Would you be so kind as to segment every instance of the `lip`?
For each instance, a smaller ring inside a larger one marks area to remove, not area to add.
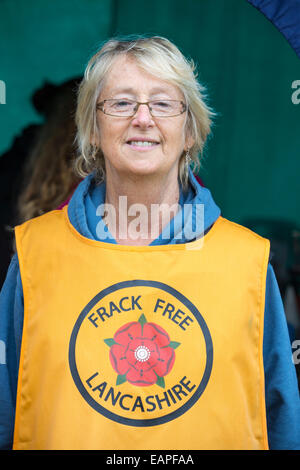
[[[149,151],[156,147],[160,144],[159,140],[149,137],[134,136],[134,137],[129,138],[126,142],[126,143],[131,149],[141,151]],[[134,142],[132,141],[151,142],[157,144],[153,146],[142,146],[134,145],[130,142]]]
[[[152,138],[150,137],[134,136],[127,139],[126,143],[130,143],[132,141],[137,141],[148,142],[146,141],[152,142],[159,143],[159,139]]]

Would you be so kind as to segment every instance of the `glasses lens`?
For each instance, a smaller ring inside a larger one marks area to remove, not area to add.
[[[149,103],[149,105],[151,109],[151,111],[154,116],[173,116],[181,113],[183,108],[182,109],[182,104],[180,101],[166,100],[161,100],[157,101],[153,101]]]
[[[115,99],[117,100],[109,100],[105,101],[104,106],[104,112],[111,115],[122,116],[128,116],[132,115],[134,111],[135,104],[136,103],[129,100],[119,100]]]
[[[137,112],[137,108],[138,102],[130,100],[124,99],[113,99],[109,100],[106,100],[103,105],[103,110],[105,114],[116,116],[122,116],[126,117],[133,116]],[[175,116],[181,114],[185,109],[181,101],[169,100],[157,100],[149,102],[149,109],[152,115],[158,117],[164,117]]]

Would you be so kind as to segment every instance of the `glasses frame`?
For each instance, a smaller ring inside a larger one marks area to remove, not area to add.
[[[182,114],[187,111],[187,105],[181,100],[159,100],[162,101],[168,101],[174,102],[181,103],[182,107],[182,111],[177,114],[165,116],[156,116],[152,114],[152,110],[150,104],[151,103],[155,101],[160,101],[158,100],[153,100],[146,102],[139,102],[135,100],[128,99],[126,100],[133,103],[137,103],[133,110],[133,114],[131,114],[127,116],[122,115],[110,114],[104,111],[104,106],[105,102],[119,100],[117,99],[107,99],[97,103],[96,108],[97,110],[101,110],[105,115],[108,115],[114,117],[132,117],[136,114],[138,110],[140,105],[147,105],[149,111],[151,116],[155,118],[165,118],[178,116]]]

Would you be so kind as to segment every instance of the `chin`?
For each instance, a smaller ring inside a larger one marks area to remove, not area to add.
[[[163,170],[161,162],[159,162],[140,160],[139,161],[135,160],[136,161],[132,161],[125,166],[125,164],[122,169],[122,170],[128,174],[129,173],[136,175],[143,176],[159,174],[167,170]]]
[[[151,167],[148,167],[136,165],[135,167],[128,168],[127,170],[127,174],[129,174],[137,176],[152,176],[160,174],[161,172],[159,169]]]

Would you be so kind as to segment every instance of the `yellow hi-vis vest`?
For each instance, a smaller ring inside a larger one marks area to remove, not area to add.
[[[206,236],[186,244],[151,246],[125,246],[86,239],[70,224],[66,207],[61,211],[53,211],[16,227],[16,239],[24,297],[24,321],[19,371],[13,449],[79,449],[131,450],[268,449],[266,422],[263,359],[263,332],[266,277],[270,244],[268,240],[220,216]]]

